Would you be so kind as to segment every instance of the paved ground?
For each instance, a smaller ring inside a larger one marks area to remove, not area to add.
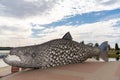
[[[10,66],[7,66],[5,67],[0,68],[0,78],[4,76],[6,76],[10,74],[11,74],[11,70],[10,72],[11,68]]]
[[[4,80],[120,80],[120,62],[102,62],[90,61],[86,61],[88,62],[78,64],[74,64],[63,66],[58,67],[54,68],[50,68],[45,70],[36,69],[38,70],[32,70],[22,71],[18,73],[16,73],[12,75],[10,75],[4,78],[1,79]]]

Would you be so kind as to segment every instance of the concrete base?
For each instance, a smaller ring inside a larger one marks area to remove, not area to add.
[[[88,61],[86,62],[77,64],[73,64],[69,65],[61,66],[53,68],[51,68],[44,70],[39,69],[33,70],[27,70],[16,73],[8,76],[4,78],[1,79],[4,80],[120,80],[120,62],[100,62],[92,61]]]

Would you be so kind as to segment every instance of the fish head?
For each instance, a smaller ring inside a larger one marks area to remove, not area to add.
[[[13,48],[12,50],[11,48],[9,55],[3,59],[5,63],[10,64],[8,65],[19,67],[31,67],[29,68],[36,66],[35,63],[36,63],[35,59],[37,56],[32,52],[31,52],[28,50],[24,48],[25,49],[21,48],[23,49],[19,48]],[[28,53],[28,51],[29,51],[29,52]]]

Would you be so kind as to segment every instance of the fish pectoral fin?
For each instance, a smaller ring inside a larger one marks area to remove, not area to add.
[[[72,36],[71,36],[70,32],[67,32],[62,38],[62,39],[67,40],[72,40]]]

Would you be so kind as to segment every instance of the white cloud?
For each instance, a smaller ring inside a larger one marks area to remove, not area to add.
[[[100,0],[98,1],[100,4],[107,5],[116,5],[117,3],[117,6],[119,2],[120,4],[119,0]]]
[[[0,17],[0,38],[3,38],[1,39],[6,38],[26,38],[30,36],[32,32],[31,31],[31,25],[30,27],[27,23],[23,23],[25,22],[17,19],[11,18]]]
[[[33,29],[40,30],[44,29],[46,28],[37,24],[31,28]]]
[[[57,0],[48,0],[50,1],[42,0],[9,0],[11,1],[7,0],[0,0],[0,6],[1,4],[0,9],[1,14],[0,15],[3,16],[13,17],[22,18],[37,15],[41,15],[47,13],[56,3],[57,2],[59,1]]]
[[[117,24],[118,21],[120,21],[120,19],[112,19],[114,20],[103,21],[95,23],[89,24],[85,24],[78,26],[58,26],[54,28],[46,28],[41,31],[41,32],[37,35],[41,37],[35,38],[17,38],[5,39],[1,39],[0,42],[1,42],[0,44],[3,45],[16,46],[20,46],[29,45],[38,44],[51,40],[51,39],[62,38],[62,37],[66,32],[70,31],[70,32],[72,36],[75,41],[80,42],[84,40],[86,44],[87,43],[92,42],[92,43],[99,42],[97,43],[102,43],[104,41],[109,41],[109,42],[113,48],[114,46],[114,44],[119,41],[120,33],[120,28],[112,27]]]
[[[115,9],[120,8],[120,1],[116,0],[114,0],[114,3],[112,4],[103,5],[102,3],[104,2],[105,3],[112,1],[112,0],[107,1],[103,0],[102,1],[98,0],[73,0],[75,1],[71,0],[65,0],[61,1],[58,5],[57,3],[49,12],[49,14],[42,15],[41,20],[39,19],[38,21],[38,16],[36,19],[34,16],[34,21],[35,19],[37,20],[36,23],[39,22],[37,23],[45,24],[53,22],[61,19],[67,16],[72,15],[87,13],[92,12],[106,10],[111,10]],[[44,21],[41,21],[42,20]]]
[[[25,18],[24,21],[29,22],[33,22],[37,24],[45,24],[53,22],[61,19],[65,17],[65,16],[78,14],[87,13],[95,11],[110,10],[120,8],[120,1],[118,0],[113,0],[115,1],[111,0],[10,0],[12,1],[6,0],[1,0],[0,3],[0,10],[1,16],[17,18]],[[108,5],[103,5],[103,4],[107,4]]]
[[[113,47],[114,44],[112,43],[117,42],[118,42],[120,35],[120,28],[112,27],[117,24],[117,21],[120,21],[120,19],[112,19],[114,20],[103,21],[95,23],[90,24],[86,24],[78,26],[60,26],[53,28],[46,29],[42,31],[43,32],[37,35],[45,34],[44,35],[44,36],[40,38],[43,39],[45,41],[46,41],[57,38],[61,38],[66,32],[70,31],[72,35],[74,40],[79,42],[84,40],[84,41],[88,43],[90,42],[95,43],[95,42],[102,43],[104,41],[109,41],[110,44],[111,42]]]
[[[115,41],[118,41],[119,38],[117,37],[114,38],[106,37],[106,35],[108,36],[112,35],[115,36],[119,36],[119,29],[113,29],[113,27],[110,27],[116,23],[116,20],[110,20],[110,18],[105,21],[95,23],[91,24],[87,24],[79,26],[59,26],[55,28],[47,28],[40,26],[36,25],[38,26],[33,27],[29,24],[31,23],[40,24],[38,25],[47,24],[62,19],[67,16],[71,15],[87,13],[95,11],[110,10],[120,8],[120,1],[118,0],[74,0],[0,0],[0,36],[1,40],[0,41],[3,46],[9,45],[12,46],[27,45],[32,44],[39,43],[47,41],[51,39],[58,38],[62,37],[67,31],[70,31],[73,36],[74,40],[80,41],[84,40],[90,42],[96,41],[100,42],[104,40],[109,40],[111,43]],[[30,37],[32,33],[31,29],[35,29],[44,30],[37,36],[43,36],[39,38],[30,38]],[[87,39],[89,38],[90,40]]]

